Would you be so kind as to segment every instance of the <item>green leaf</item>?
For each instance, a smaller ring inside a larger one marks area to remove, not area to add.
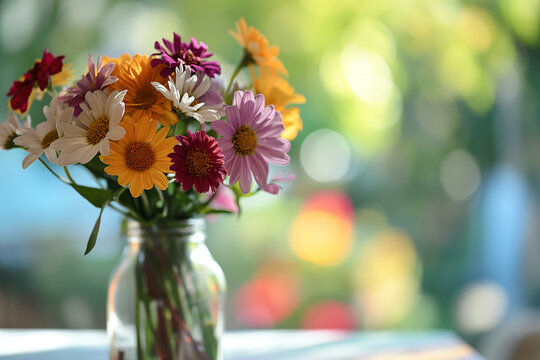
[[[114,192],[107,190],[110,194],[108,198],[102,203],[99,215],[97,219],[93,229],[88,240],[86,249],[84,255],[87,255],[94,247],[96,243],[101,221],[101,218],[104,210],[111,201],[117,196],[121,195],[125,188],[122,188]],[[99,190],[98,188],[93,190]],[[105,190],[100,190],[103,191]]]
[[[113,190],[108,190],[95,188],[74,184],[73,183],[69,185],[71,185],[76,191],[93,205],[96,207],[100,208],[109,201],[113,194]]]
[[[108,166],[102,162],[99,158],[99,156],[96,156],[89,162],[83,165],[90,172],[97,178],[106,180],[108,188],[111,189],[116,189],[122,187],[116,182],[116,177],[105,173],[104,169]]]
[[[106,203],[101,209],[97,220],[92,231],[88,240],[86,249],[84,255],[87,255],[93,249],[95,245],[97,240],[97,236],[99,232],[100,225],[103,212],[106,206]]]
[[[206,215],[207,214],[230,214],[234,213],[231,211],[220,209],[209,209],[207,210],[202,210],[201,213]]]

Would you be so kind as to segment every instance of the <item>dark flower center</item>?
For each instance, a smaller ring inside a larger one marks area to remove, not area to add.
[[[201,63],[200,58],[195,55],[191,49],[182,49],[178,55],[178,58],[182,59],[185,63],[189,65],[193,64],[198,65]]]
[[[108,117],[102,116],[93,122],[88,128],[86,137],[89,144],[95,145],[101,142],[101,141],[107,134],[109,130],[109,121]]]
[[[149,83],[144,85],[136,90],[135,98],[134,101],[134,105],[142,108],[147,109],[151,108],[157,99],[157,94],[155,88]]]
[[[12,148],[16,147],[14,140],[17,136],[18,135],[14,132],[7,137],[5,143],[4,142],[3,148],[6,150],[12,149]]]
[[[41,144],[43,149],[47,149],[49,147],[52,142],[59,138],[56,128],[48,133],[43,137],[42,144]]]
[[[254,152],[254,151],[257,146],[257,138],[255,133],[249,125],[245,125],[238,128],[232,138],[233,146],[236,152],[242,155],[249,155]]]
[[[151,145],[147,143],[136,142],[130,144],[127,148],[125,153],[126,161],[126,165],[131,169],[142,172],[151,168],[155,161],[155,154],[153,149]]]
[[[193,149],[186,154],[186,158],[185,160],[188,172],[193,176],[200,177],[205,176],[208,174],[211,167],[209,159],[207,152],[202,151],[199,149]]]

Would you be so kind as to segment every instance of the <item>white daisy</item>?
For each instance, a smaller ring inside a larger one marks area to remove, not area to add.
[[[57,100],[57,97],[54,97],[49,106],[45,106],[43,110],[46,120],[38,124],[35,129],[31,128],[19,128],[16,133],[20,135],[13,140],[15,144],[26,149],[29,153],[23,161],[23,168],[25,169],[36,160],[44,153],[49,161],[53,163],[57,163],[58,159],[56,151],[51,146],[53,142],[63,135],[62,125],[67,124],[72,120],[73,114],[73,108],[64,108],[63,103]]]
[[[0,149],[8,150],[15,147],[14,139],[19,135],[18,131],[22,133],[30,128],[31,128],[31,119],[28,115],[26,119],[21,126],[16,115],[14,114],[9,114],[8,118],[8,122],[4,124],[0,124]]]
[[[52,146],[57,150],[62,150],[57,165],[62,166],[78,163],[84,164],[90,161],[99,152],[107,157],[110,153],[110,140],[114,141],[122,139],[125,134],[125,129],[118,125],[124,116],[125,106],[123,100],[127,90],[119,92],[116,90],[110,93],[111,94],[100,90],[86,93],[85,98],[87,104],[81,103],[82,112],[78,117],[75,124],[65,124],[61,127],[64,132],[64,136],[56,141]]]
[[[193,75],[189,66],[184,67],[181,63],[175,70],[176,80],[174,81],[170,76],[168,83],[169,89],[157,82],[152,82],[152,85],[168,99],[172,101],[175,108],[187,116],[194,118],[202,124],[205,122],[211,122],[220,119],[222,115],[221,106],[209,106],[199,100],[205,95],[212,85],[211,79],[200,72]]]

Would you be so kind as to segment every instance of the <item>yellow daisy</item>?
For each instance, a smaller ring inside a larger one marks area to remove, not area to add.
[[[294,89],[286,80],[282,78],[277,70],[269,67],[264,66],[259,68],[259,72],[258,76],[252,75],[253,86],[256,92],[264,95],[266,105],[273,105],[282,115],[282,119],[285,129],[281,136],[288,140],[294,139],[297,135],[298,131],[302,129],[302,122],[298,107],[287,107],[288,105],[305,103],[306,100],[304,96],[294,93]]]
[[[152,67],[150,63],[150,58],[146,55],[137,55],[131,57],[128,55],[122,55],[118,59],[108,58],[104,58],[104,63],[113,61],[116,65],[111,75],[118,77],[118,81],[110,85],[110,90],[128,90],[124,100],[126,107],[126,115],[130,116],[135,119],[157,120],[164,125],[168,125],[176,123],[178,119],[172,108],[172,103],[153,87],[152,82],[166,83],[166,79],[160,76],[162,66]]]
[[[109,166],[104,169],[108,175],[118,176],[118,183],[123,186],[129,185],[130,194],[136,198],[140,196],[144,190],[150,190],[154,185],[164,191],[169,184],[165,173],[171,173],[170,167],[172,163],[168,155],[173,152],[173,147],[178,143],[174,137],[166,138],[169,129],[164,127],[157,131],[157,121],[140,121],[136,122],[127,115],[120,124],[127,132],[121,140],[110,142],[110,156],[100,156],[101,161]]]
[[[279,48],[275,45],[269,46],[267,38],[256,29],[251,26],[249,28],[242,17],[236,24],[237,32],[230,31],[230,33],[246,51],[246,54],[250,55],[252,60],[259,66],[268,66],[276,69],[287,75],[287,71],[281,62],[277,57],[279,53]]]

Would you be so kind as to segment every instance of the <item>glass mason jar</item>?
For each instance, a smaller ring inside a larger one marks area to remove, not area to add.
[[[223,359],[221,341],[224,326],[223,315],[225,288],[225,280],[222,270],[213,258],[205,244],[205,221],[201,217],[178,221],[175,225],[145,227],[134,221],[128,222],[127,236],[128,241],[123,254],[110,280],[107,305],[107,329],[110,345],[110,360],[219,360]]]

